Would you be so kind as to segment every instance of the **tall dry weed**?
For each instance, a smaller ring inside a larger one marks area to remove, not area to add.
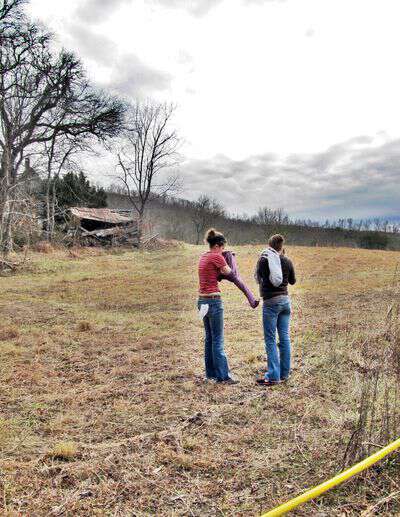
[[[358,416],[354,431],[349,441],[344,458],[345,465],[358,461],[375,451],[377,447],[382,447],[400,436],[400,303],[396,297],[387,314],[384,331],[364,341],[361,346],[358,366],[360,391],[359,405],[357,410]]]

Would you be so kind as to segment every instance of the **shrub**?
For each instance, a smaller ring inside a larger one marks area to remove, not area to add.
[[[360,388],[360,396],[358,406],[358,416],[345,453],[344,464],[350,464],[361,459],[375,451],[377,444],[382,446],[397,438],[400,432],[400,307],[399,303],[393,303],[388,313],[384,331],[370,337],[359,345],[355,361],[359,374],[358,384]]]
[[[359,242],[360,247],[367,249],[387,249],[388,244],[389,242],[389,238],[386,234],[378,232],[371,232],[360,237]]]
[[[33,247],[33,249],[37,252],[47,254],[51,253],[54,251],[52,246],[49,242],[45,241],[38,241]]]

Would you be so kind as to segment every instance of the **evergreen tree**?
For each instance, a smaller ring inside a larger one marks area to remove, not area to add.
[[[64,176],[55,178],[54,183],[58,208],[69,208],[75,206],[83,206],[93,208],[98,208],[107,207],[107,196],[105,191],[103,188],[92,185],[83,172],[76,173],[72,172],[68,172]]]

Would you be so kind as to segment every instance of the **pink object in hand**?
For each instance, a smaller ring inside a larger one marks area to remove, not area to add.
[[[258,307],[260,301],[256,299],[252,292],[246,285],[242,280],[239,274],[235,254],[229,251],[224,251],[223,255],[227,263],[231,269],[231,273],[228,275],[220,275],[217,280],[227,280],[233,283],[244,293],[248,300],[251,307],[254,308]]]

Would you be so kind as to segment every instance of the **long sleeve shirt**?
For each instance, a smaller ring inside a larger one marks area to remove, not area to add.
[[[260,280],[260,294],[263,299],[270,299],[276,296],[284,295],[288,295],[288,284],[293,285],[296,283],[296,278],[293,264],[289,258],[281,255],[280,257],[282,269],[283,280],[280,286],[276,287],[270,282],[270,272],[268,262],[268,258],[262,255],[258,261],[256,273]]]

